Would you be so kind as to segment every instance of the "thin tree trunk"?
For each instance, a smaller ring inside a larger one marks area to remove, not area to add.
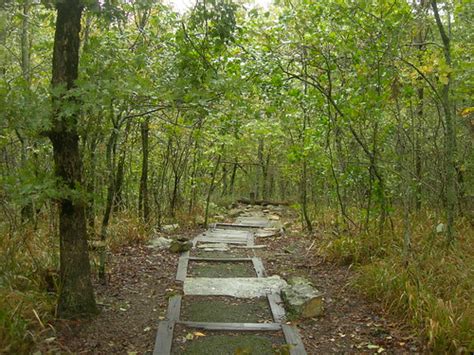
[[[262,138],[259,138],[257,152],[258,165],[255,166],[255,199],[259,199],[262,193],[261,176],[261,171],[263,171],[263,158],[264,142]]]
[[[127,144],[132,120],[128,120],[125,128],[123,141],[121,142],[119,150],[119,158],[117,163],[114,186],[115,190],[114,197],[113,212],[118,212],[124,203],[123,198],[123,188],[125,173],[126,152],[127,148]]]
[[[89,176],[86,182],[86,190],[88,194],[88,202],[86,208],[86,217],[90,232],[94,233],[95,227],[95,205],[96,175],[96,168],[97,158],[96,150],[98,141],[94,136],[90,142],[89,153]]]
[[[450,94],[451,72],[445,73],[446,78],[442,87],[441,97],[445,122],[446,132],[446,136],[445,151],[447,164],[446,165],[446,207],[447,229],[446,235],[448,244],[451,244],[454,240],[455,236],[454,221],[456,213],[457,200],[456,189],[456,174],[455,155],[456,155],[454,122],[452,118]],[[449,68],[451,68],[451,62],[450,39],[449,35],[446,31],[440,17],[436,0],[431,0],[432,7],[437,25],[442,41],[445,60]]]
[[[305,150],[306,138],[306,133],[308,117],[307,109],[303,102],[303,123],[301,139],[302,141],[302,153],[303,157],[302,166],[302,174],[300,183],[301,199],[301,203],[302,211],[304,222],[309,232],[311,233],[313,229],[311,220],[309,216],[308,210],[307,195],[307,186],[308,182],[307,175],[307,159]],[[303,74],[305,78],[307,78],[307,72],[306,53],[304,50],[303,55]],[[304,94],[306,98],[308,91],[308,87],[307,80],[305,80],[303,84],[304,86]]]
[[[208,224],[209,210],[210,200],[213,192],[215,188],[215,179],[217,174],[221,159],[221,155],[219,152],[218,158],[216,164],[212,173],[211,182],[209,186],[209,187],[206,200],[205,217],[204,225],[206,228]]]
[[[108,141],[106,149],[106,161],[108,168],[108,186],[107,191],[106,204],[101,226],[100,237],[100,244],[98,248],[99,256],[99,267],[98,276],[102,284],[106,284],[106,244],[108,228],[114,204],[115,194],[114,159],[116,148],[116,144],[118,132],[118,129],[114,128]]]
[[[237,163],[234,163],[233,165],[231,177],[230,184],[230,194],[233,198],[234,195],[234,192],[236,176],[238,166]]]
[[[149,158],[148,160],[149,152],[149,123],[147,118],[141,124],[142,151],[142,168],[140,181],[139,202],[139,212],[143,219],[145,223],[149,222],[150,213],[149,208],[148,183],[148,170]]]
[[[65,318],[73,318],[91,314],[97,311],[90,275],[90,267],[88,251],[85,211],[85,201],[80,196],[82,161],[79,149],[79,138],[77,130],[78,111],[66,118],[62,112],[67,106],[78,105],[77,99],[65,96],[66,92],[72,89],[78,76],[78,70],[81,18],[83,6],[79,0],[65,0],[56,3],[57,11],[53,55],[52,78],[52,87],[63,93],[53,95],[53,115],[52,126],[49,136],[53,146],[53,153],[55,164],[55,173],[59,183],[58,188],[63,194],[59,201],[60,270],[60,283],[57,310],[58,316]]]
[[[228,179],[227,165],[226,167],[225,163],[222,167],[222,191],[221,196],[223,197],[227,195],[228,185],[227,181]]]
[[[21,63],[22,75],[29,92],[31,84],[30,37],[30,30],[29,26],[30,16],[30,6],[31,8],[30,0],[25,0],[23,4],[22,13],[21,51]],[[22,168],[25,168],[28,160],[28,155],[27,150],[28,142],[27,137],[23,136],[18,130],[16,132],[21,144],[21,162]],[[33,201],[29,200],[21,209],[21,213],[22,221],[28,221],[35,218],[35,212],[33,206]]]

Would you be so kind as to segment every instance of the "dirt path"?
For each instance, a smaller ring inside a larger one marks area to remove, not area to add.
[[[322,317],[295,321],[301,333],[307,352],[311,354],[351,352],[352,353],[394,353],[421,352],[422,348],[418,339],[412,335],[409,328],[384,313],[380,305],[367,302],[351,288],[350,283],[353,271],[347,267],[325,262],[322,258],[306,251],[312,244],[312,240],[305,240],[299,237],[287,237],[279,239],[268,241],[269,249],[261,256],[266,260],[265,265],[268,272],[278,274],[286,278],[293,276],[303,276],[311,280],[314,285],[325,294],[325,311]],[[290,246],[291,253],[287,252]]]
[[[53,329],[45,330],[44,339],[38,346],[38,351],[47,352],[105,354],[152,354],[159,321],[165,318],[169,297],[178,294],[182,294],[182,287],[175,279],[179,256],[166,250],[151,249],[145,246],[128,246],[115,251],[111,259],[110,283],[107,287],[96,284],[97,297],[102,309],[101,314],[93,320],[78,322],[58,322],[51,325]],[[299,329],[307,354],[343,352],[362,353],[393,352],[397,353],[418,352],[423,350],[418,340],[410,335],[410,331],[383,313],[377,304],[369,304],[352,290],[349,284],[352,274],[350,269],[325,262],[312,251],[307,252],[314,241],[297,236],[283,236],[257,239],[255,244],[267,246],[263,249],[255,249],[255,256],[260,257],[268,275],[279,275],[285,278],[295,275],[308,277],[319,290],[325,293],[325,312],[320,318],[291,321]],[[253,322],[262,319],[262,323],[270,321],[268,312],[264,308],[253,305],[249,309],[243,304],[231,303],[237,314],[229,313],[228,299],[216,297],[211,303],[224,308],[232,321],[246,318]],[[179,325],[175,330],[175,346],[189,345],[209,335],[213,335],[218,347],[230,332],[204,331],[190,332]],[[279,344],[282,338],[279,332],[261,334],[257,332],[257,338],[245,338],[245,342],[268,349],[269,344]],[[215,314],[203,312],[206,308],[190,306],[200,301],[194,298],[191,302],[182,302],[182,314],[185,319],[193,319],[196,313],[210,320]],[[284,211],[280,214],[283,221],[295,218]],[[194,264],[193,272],[211,272],[206,268],[199,270]],[[243,257],[246,253],[240,251],[234,254]],[[248,268],[241,268],[238,272],[248,272]],[[261,335],[267,336],[268,341],[262,341]],[[194,237],[198,231],[188,234]]]

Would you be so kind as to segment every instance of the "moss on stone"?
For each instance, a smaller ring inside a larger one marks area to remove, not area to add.
[[[186,321],[207,322],[223,322],[234,323],[245,322],[254,323],[266,321],[272,321],[272,315],[266,297],[250,299],[241,299],[232,297],[192,296],[185,296],[182,302],[181,319]]]
[[[209,355],[231,355],[238,354],[273,355],[278,352],[281,342],[278,338],[274,338],[260,335],[246,335],[216,335],[201,337],[186,343],[178,349],[175,349],[174,354],[200,355],[202,354]]]
[[[222,278],[245,277],[256,277],[256,273],[251,262],[212,262],[196,261],[192,261],[189,265],[189,269],[188,274],[192,277]]]

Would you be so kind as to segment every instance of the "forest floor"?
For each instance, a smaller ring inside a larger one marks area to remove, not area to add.
[[[110,277],[107,285],[95,284],[97,300],[102,311],[95,319],[83,321],[58,321],[52,325],[55,331],[37,347],[42,352],[110,354],[114,353],[141,354],[152,354],[158,323],[165,317],[169,296],[182,292],[182,284],[175,282],[175,277],[179,255],[141,245],[129,245],[113,251],[110,258]],[[381,305],[368,302],[351,288],[350,283],[354,273],[350,267],[332,264],[317,255],[317,235],[312,238],[304,238],[295,230],[282,236],[270,238],[260,238],[257,244],[265,244],[267,248],[256,250],[256,256],[261,257],[268,275],[279,275],[286,279],[295,276],[307,277],[325,296],[325,312],[319,318],[291,321],[298,326],[308,354],[344,352],[369,353],[389,353],[423,352],[421,343],[408,327],[383,312]],[[195,237],[199,230],[184,232],[188,237]],[[285,219],[295,218],[290,215]]]

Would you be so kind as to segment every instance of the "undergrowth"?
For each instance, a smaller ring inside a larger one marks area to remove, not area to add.
[[[51,270],[55,270],[57,245],[50,226],[40,224],[37,230],[21,225],[14,229],[6,229],[6,225],[0,225],[0,353],[9,353],[20,354],[27,353],[31,347],[39,337],[44,337],[54,330],[48,325],[50,320],[54,317],[55,295],[51,291],[52,285],[48,283]]]
[[[343,264],[352,264],[356,266],[356,275],[353,281],[353,286],[370,299],[380,301],[388,311],[412,325],[426,341],[429,350],[435,352],[472,352],[474,348],[474,257],[474,231],[467,221],[459,220],[457,224],[457,239],[453,245],[447,246],[444,235],[436,233],[437,218],[427,213],[420,213],[414,219],[410,254],[407,261],[403,256],[403,221],[394,219],[392,228],[381,236],[371,233],[326,235],[319,251],[327,259]]]
[[[39,342],[50,341],[55,337],[54,321],[57,296],[59,260],[59,238],[57,234],[57,221],[51,217],[57,214],[53,211],[45,211],[44,215],[38,217],[36,229],[30,224],[17,223],[14,228],[10,225],[0,223],[0,354],[28,354]],[[113,220],[109,227],[107,245],[110,250],[114,250],[123,245],[138,244],[146,241],[150,234],[150,228],[142,223],[141,219],[125,213],[119,213]],[[97,254],[91,243],[90,255],[93,276],[95,278]],[[96,236],[89,239],[98,239]]]
[[[0,353],[17,354],[29,353],[40,342],[53,340],[56,332],[54,328],[55,308],[57,296],[59,261],[59,238],[57,232],[57,213],[52,206],[37,217],[36,227],[31,223],[22,223],[16,220],[9,223],[0,223]],[[145,244],[157,228],[155,221],[145,224],[142,219],[127,211],[121,211],[114,215],[108,228],[106,244],[109,251],[115,251],[125,245]],[[89,249],[92,277],[95,278],[98,270],[98,250],[95,244],[100,240],[100,221],[97,217],[94,231],[89,238]],[[183,211],[177,211],[176,216],[170,223],[179,223],[180,229],[195,228],[197,216],[203,213],[197,209],[190,214]],[[109,252],[109,258],[113,255]]]

